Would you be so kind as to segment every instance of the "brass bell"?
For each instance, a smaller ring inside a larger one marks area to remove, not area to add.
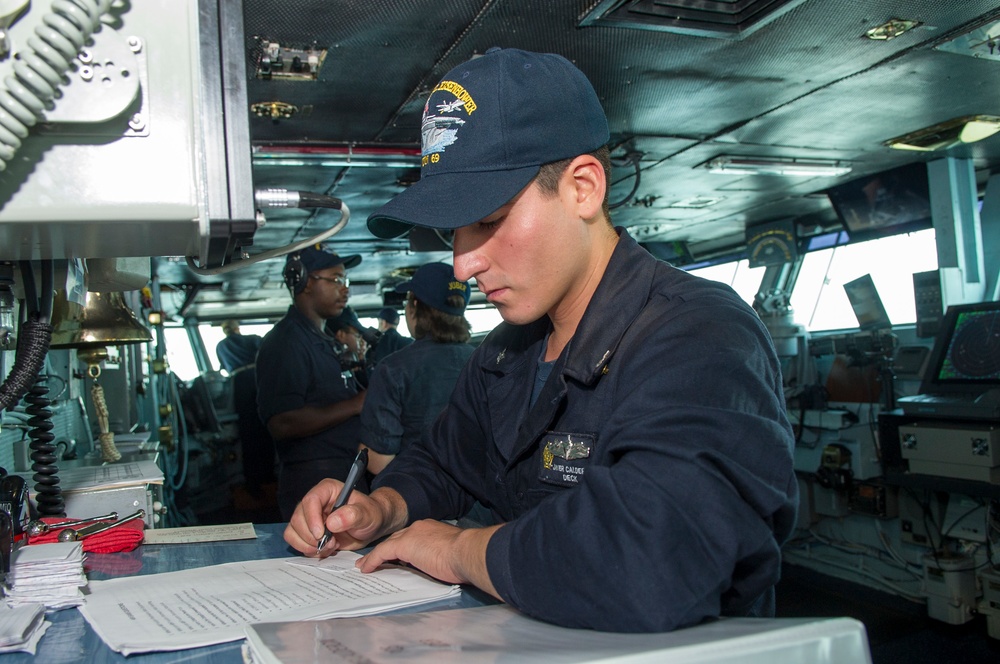
[[[127,307],[121,292],[86,292],[86,306],[68,301],[65,290],[58,290],[55,295],[53,304],[51,348],[86,348],[146,342],[153,340],[149,330],[140,323],[132,311]]]

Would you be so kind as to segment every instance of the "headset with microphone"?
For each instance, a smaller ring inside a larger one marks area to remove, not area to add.
[[[355,266],[361,262],[360,255],[339,256],[319,243],[287,255],[286,262],[282,275],[285,284],[292,292],[293,296],[299,294],[305,289],[310,273],[307,261],[303,261],[303,252],[308,251],[308,264],[315,270],[322,270],[324,266],[330,266],[343,265],[345,269]],[[328,254],[332,260],[321,258],[322,254]],[[314,256],[314,252],[320,256]]]
[[[286,286],[292,291],[293,295],[299,293],[304,287],[308,277],[308,271],[301,259],[301,252],[296,252],[288,256],[282,275]]]

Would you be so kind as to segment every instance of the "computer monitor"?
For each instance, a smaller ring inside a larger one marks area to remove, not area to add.
[[[950,306],[946,312],[940,332],[936,338],[934,347],[921,388],[922,393],[964,393],[1000,387],[1000,301]]]
[[[930,206],[929,183],[926,163],[919,162],[860,178],[831,188],[826,193],[834,209],[848,233],[851,241],[868,240],[932,227]]]
[[[843,286],[856,316],[861,330],[865,331],[891,328],[891,322],[889,318],[870,274],[867,274],[850,282],[846,282]]]

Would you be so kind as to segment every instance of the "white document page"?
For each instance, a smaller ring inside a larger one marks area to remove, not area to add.
[[[0,647],[0,654],[24,652],[29,654],[34,658],[39,643],[46,632],[53,623],[43,619],[38,622],[37,628],[32,631],[25,641],[18,644],[13,644],[8,646]]]
[[[178,650],[243,639],[245,626],[255,622],[316,619],[367,615],[444,598],[460,593],[458,586],[444,585],[408,568],[386,568],[371,574],[362,574],[353,567],[358,553],[341,552],[326,559],[284,558],[232,563],[174,572],[91,582],[86,604],[78,609],[109,648],[127,655],[141,652]]]
[[[26,642],[44,619],[44,604],[34,603],[13,607],[0,603],[0,653],[3,647],[18,646]]]
[[[151,484],[162,484],[164,480],[163,472],[153,460],[140,460],[140,461],[99,466],[82,466],[74,468],[60,469],[59,474],[61,490],[65,493],[69,493],[95,489],[113,488]],[[30,476],[22,473],[22,477],[30,481]]]

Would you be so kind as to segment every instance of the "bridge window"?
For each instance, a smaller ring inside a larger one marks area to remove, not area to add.
[[[843,288],[843,284],[870,273],[893,325],[913,324],[916,318],[912,273],[934,270],[938,268],[934,229],[920,231],[858,243],[834,246],[809,252],[802,259],[801,267],[789,299],[795,321],[811,331],[857,328],[858,323]],[[745,259],[689,270],[692,274],[729,284],[748,304],[752,304],[761,284],[765,268],[749,268]]]
[[[801,324],[811,331],[856,328],[858,324],[842,285],[870,273],[891,322],[895,325],[914,324],[916,317],[912,273],[938,269],[934,229],[835,247],[807,253],[804,258],[790,300],[795,322]]]
[[[690,273],[708,279],[725,283],[731,286],[743,300],[752,305],[765,271],[765,267],[750,268],[747,259],[736,261],[690,270]]]
[[[185,326],[164,326],[164,335],[166,350],[166,357],[171,371],[183,381],[190,381],[204,371],[219,371],[220,367],[215,349],[224,336],[221,326],[208,323],[202,323],[197,326],[198,340],[192,340]],[[263,324],[240,324],[240,333],[247,335],[255,334],[263,336],[274,326],[270,323]],[[210,361],[210,366],[200,367],[192,343],[201,343],[204,350],[204,356]]]

